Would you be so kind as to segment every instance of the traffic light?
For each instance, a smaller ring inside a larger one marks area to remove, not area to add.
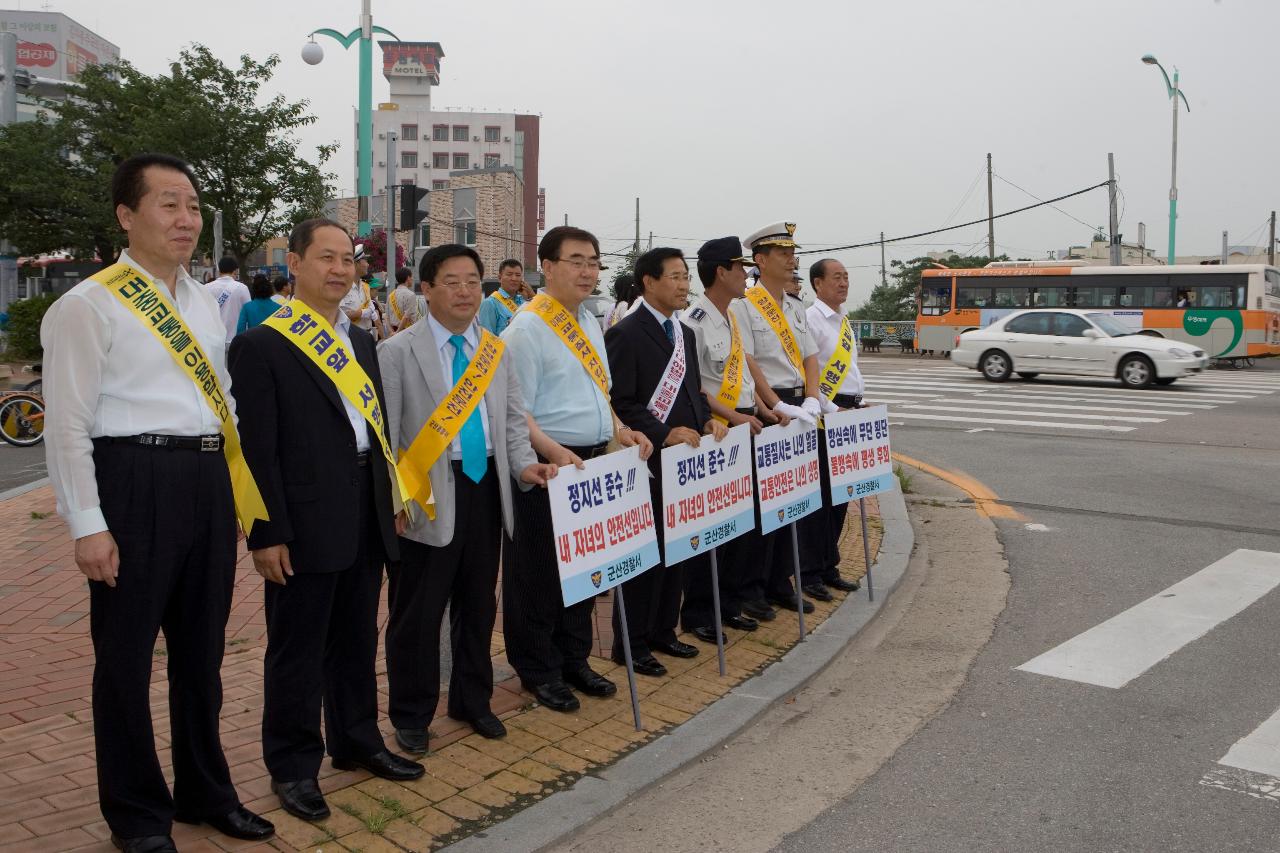
[[[428,196],[428,190],[414,185],[400,185],[399,212],[397,230],[411,230],[417,227],[427,216],[427,211],[419,208],[421,204]]]

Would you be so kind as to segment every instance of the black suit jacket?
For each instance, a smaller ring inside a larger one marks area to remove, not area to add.
[[[657,419],[646,408],[665,371],[673,346],[659,322],[646,307],[641,306],[608,330],[605,335],[607,353],[612,379],[611,401],[615,412],[626,426],[644,433],[654,445],[655,451],[649,460],[651,469],[658,469],[659,450],[674,427],[688,427],[700,433],[711,416],[709,405],[702,393],[694,333],[689,327],[681,325],[686,358],[686,370],[681,389],[665,423]]]
[[[359,475],[354,434],[337,388],[306,356],[276,330],[261,325],[233,338],[228,359],[243,451],[266,504],[271,520],[255,522],[247,540],[250,550],[287,543],[293,570],[303,574],[341,571],[355,564],[360,538]],[[392,503],[390,474],[371,426],[364,425],[369,434],[371,470],[378,526],[386,559],[393,562],[399,558]],[[349,329],[355,359],[370,377],[384,412],[385,403],[374,341],[368,332],[353,326]]]

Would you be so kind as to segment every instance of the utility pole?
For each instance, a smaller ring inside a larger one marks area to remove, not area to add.
[[[569,222],[567,213],[565,213],[564,216],[564,226],[568,226]]]
[[[640,252],[640,200],[637,196],[635,200],[635,230],[634,253],[638,256]]]
[[[1276,226],[1276,211],[1272,210],[1270,217],[1269,237],[1268,248],[1268,265],[1275,266],[1275,260]]]
[[[1226,265],[1228,262],[1228,231],[1224,230],[1222,233],[1222,252],[1220,261],[1221,265]]]
[[[994,228],[993,185],[992,154],[987,153],[987,178],[988,200],[988,241],[989,259],[994,259],[995,255]]]
[[[223,256],[223,215],[221,210],[215,210],[214,215],[212,235],[213,239],[213,264],[216,267]]]
[[[887,286],[887,280],[885,260],[885,249],[884,232],[880,232],[881,267],[882,286]]]
[[[1145,222],[1138,222],[1138,238],[1140,254],[1140,264],[1145,264],[1145,252],[1146,230]]]
[[[397,134],[389,129],[386,134],[387,144],[386,169],[387,180],[386,193],[386,265],[384,285],[390,293],[396,262],[395,213],[396,183],[396,148]]]
[[[647,250],[652,250],[653,246],[653,233],[654,232],[650,231],[647,246]]]
[[[1110,238],[1109,263],[1113,266],[1120,266],[1122,262],[1120,236],[1118,232],[1117,185],[1115,178],[1114,161],[1114,153],[1108,153],[1108,162],[1109,216]]]
[[[16,122],[18,81],[17,54],[17,37],[15,32],[0,32],[0,127]]]

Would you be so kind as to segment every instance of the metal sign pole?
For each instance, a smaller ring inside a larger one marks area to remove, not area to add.
[[[791,533],[791,543],[793,555],[794,578],[800,641],[805,640],[806,632],[804,614],[804,600],[802,590],[801,573],[798,540],[797,523],[793,521],[790,525]]]
[[[640,712],[633,661],[629,643],[629,634],[624,595],[622,584],[614,588],[616,595],[622,633],[622,644],[635,726],[636,731],[643,731]]]
[[[726,670],[724,646],[724,636],[721,626],[721,604],[718,586],[718,549],[713,548],[710,553],[710,564],[714,617],[713,627],[716,633],[716,638],[719,672],[722,677],[726,675]]]
[[[869,601],[874,601],[871,561],[868,536],[867,519],[865,504],[865,498],[858,498],[859,505],[864,555],[866,584]]]

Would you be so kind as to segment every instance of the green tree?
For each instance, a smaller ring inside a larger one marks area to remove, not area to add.
[[[111,66],[92,66],[81,73],[76,97],[49,104],[50,118],[0,130],[0,231],[26,254],[66,249],[83,258],[96,252],[104,263],[112,263],[125,243],[110,204],[110,177],[117,162],[142,151],[164,151],[190,161],[200,183],[206,219],[199,248],[210,251],[214,209],[223,211],[224,249],[242,262],[273,235],[286,232],[295,221],[318,213],[334,176],[320,171],[337,146],[321,145],[310,161],[299,156],[296,131],[316,121],[305,101],[291,102],[279,95],[263,103],[260,95],[280,61],[274,54],[261,63],[243,55],[237,68],[229,68],[200,44],[183,50],[168,75],[148,76],[125,61]]]
[[[941,261],[924,256],[915,258],[905,262],[894,260],[890,262],[891,273],[889,282],[874,287],[868,299],[849,314],[854,320],[914,320],[917,312],[917,295],[920,284],[922,270],[939,266],[956,269],[985,267],[989,262],[1009,260],[1005,254],[992,258],[985,256],[962,256],[953,254]]]

